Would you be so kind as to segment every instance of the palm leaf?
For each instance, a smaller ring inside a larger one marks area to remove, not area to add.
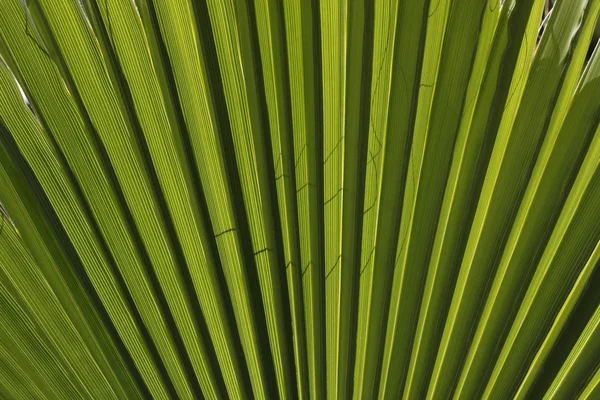
[[[600,53],[593,40],[600,11],[600,0],[389,0],[374,2],[366,0],[2,0],[0,8],[0,397],[10,399],[207,398],[211,399],[482,398],[597,398],[600,394],[600,260]]]

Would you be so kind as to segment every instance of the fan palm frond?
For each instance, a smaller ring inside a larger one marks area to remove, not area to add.
[[[225,399],[352,399],[419,399],[600,398],[600,53],[593,37],[600,14],[600,0],[221,0],[0,0],[0,398],[15,399]]]

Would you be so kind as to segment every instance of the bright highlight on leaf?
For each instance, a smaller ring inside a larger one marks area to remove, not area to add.
[[[448,399],[600,399],[600,52],[593,38],[600,15],[600,0],[0,0],[0,399]]]

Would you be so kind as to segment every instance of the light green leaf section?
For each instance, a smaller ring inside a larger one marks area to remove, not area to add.
[[[18,299],[10,295],[10,291],[3,283],[0,287],[0,317],[4,320],[12,321],[10,332],[7,325],[3,325],[0,329],[0,346],[6,347],[6,351],[12,356],[16,358],[16,364],[25,369],[36,385],[40,387],[47,398],[62,396],[66,398],[78,398],[92,396],[73,373],[72,367],[65,363],[60,354],[47,343],[47,338],[37,333],[36,325],[27,311],[20,305]],[[114,394],[109,392],[109,398],[114,398]],[[9,266],[2,265],[3,269]]]
[[[20,399],[43,398],[44,395],[31,376],[19,363],[13,356],[7,347],[0,343],[0,391],[2,398]]]

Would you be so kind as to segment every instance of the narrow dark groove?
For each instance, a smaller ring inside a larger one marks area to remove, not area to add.
[[[310,36],[312,40],[310,46],[313,63],[312,74],[313,81],[312,98],[305,100],[305,107],[312,107],[314,125],[305,133],[313,136],[314,155],[308,155],[309,164],[312,160],[316,178],[314,193],[316,209],[312,211],[316,214],[316,227],[311,225],[310,230],[311,235],[316,234],[317,238],[316,242],[317,247],[311,255],[312,266],[309,279],[312,281],[314,294],[312,300],[317,314],[312,316],[315,325],[319,327],[319,331],[313,332],[316,336],[314,340],[315,346],[314,353],[317,358],[314,362],[322,364],[316,370],[317,376],[315,380],[316,393],[313,394],[319,398],[325,397],[327,393],[327,375],[326,322],[325,249],[324,198],[325,194],[324,185],[324,151],[323,86],[322,77],[323,73],[320,0],[310,0],[311,21],[310,26],[312,30]],[[309,7],[307,0],[304,7]],[[312,127],[315,132],[309,132]],[[306,37],[304,31],[302,36]]]
[[[323,164],[325,165],[331,157],[335,152],[342,142],[345,136],[343,134],[336,143],[334,147],[332,149],[324,159]]]
[[[29,10],[26,10],[28,11],[24,13],[25,19],[25,33],[31,40],[36,46],[39,50],[43,52],[48,58],[48,59],[52,60],[52,57],[48,50],[42,45],[44,41],[40,38],[35,38],[34,35],[38,33],[32,33],[29,28],[30,27],[30,23],[29,19],[30,17]],[[29,7],[29,5],[26,1],[27,7]]]
[[[313,263],[311,262],[309,262],[303,269],[301,274],[302,276],[303,277],[308,270],[309,268]]]
[[[320,276],[325,277],[325,241],[324,208],[320,206],[324,201],[324,162],[320,161],[324,159],[324,139],[323,94],[322,69],[323,71],[322,58],[321,25],[320,4],[320,0],[312,0],[313,26],[312,42],[313,56],[313,61],[316,73],[314,75],[314,95],[313,102],[314,106],[315,164],[317,180],[316,182],[317,210],[317,219],[319,222],[317,225],[317,253],[318,257],[317,262]],[[325,297],[325,285],[323,280],[319,286],[321,303],[319,306],[321,317],[322,334],[323,338],[322,342],[325,347],[326,328]],[[324,348],[322,349],[323,358],[323,363],[325,363],[326,352]]]
[[[296,193],[300,193],[303,190],[309,187],[315,187],[315,185],[309,182],[306,183],[296,190]]]
[[[299,164],[306,149],[306,142],[300,151],[298,155],[294,164],[294,167],[297,168],[298,164]]]
[[[438,10],[441,3],[441,0],[438,0],[434,8],[434,10],[427,14],[427,19],[428,19],[434,15],[437,11]]]
[[[280,151],[277,157],[277,162],[274,166],[274,173],[277,173],[278,169],[281,164],[282,159],[283,155],[281,151]]]
[[[368,266],[370,261],[373,257],[374,252],[375,253],[376,248],[377,247],[373,246],[365,263],[361,268],[359,272],[359,277],[362,276],[362,275]]]
[[[269,248],[264,248],[254,252],[253,254],[255,257],[264,253],[273,252],[273,250]]]
[[[225,229],[224,231],[214,235],[215,240],[216,239],[220,237],[225,234],[233,232],[237,231],[236,230],[235,228]]]
[[[339,371],[344,371],[348,375],[343,378],[347,386],[342,393],[352,394],[354,387],[354,374],[356,358],[359,295],[360,281],[359,277],[361,265],[363,215],[366,179],[366,167],[368,155],[368,144],[371,113],[371,87],[373,75],[374,30],[375,10],[374,2],[367,0],[363,0],[362,20],[364,25],[361,41],[362,43],[360,89],[358,128],[356,143],[358,150],[357,160],[346,160],[346,162],[355,162],[359,167],[354,178],[357,191],[351,195],[356,197],[356,202],[355,210],[361,210],[356,213],[354,231],[351,237],[343,235],[342,246],[349,248],[352,255],[352,265],[347,266],[350,276],[349,281],[351,286],[341,289],[349,291],[348,303],[344,307],[351,310],[347,326],[348,332],[347,349],[339,348],[339,352],[344,352],[348,355],[347,366],[339,366]],[[357,11],[349,4],[348,16],[349,21]],[[346,207],[344,206],[344,217],[346,217]],[[361,396],[361,393],[354,393],[354,396]],[[349,39],[349,46],[353,46]]]
[[[52,205],[27,162],[22,156],[16,144],[8,132],[0,137],[7,154],[11,154],[13,164],[25,177],[24,181],[27,185],[30,192],[35,199],[52,235],[47,240],[56,239],[53,241],[67,260],[72,269],[59,269],[66,283],[77,281],[81,282],[84,292],[80,291],[78,286],[70,284],[69,288],[77,299],[89,299],[94,311],[98,314],[99,319],[106,328],[114,344],[143,395],[150,397],[150,392],[134,362],[131,355],[122,341],[118,332],[112,320],[89,277],[79,256]],[[95,235],[101,244],[104,253],[135,324],[155,364],[163,383],[171,398],[177,398],[176,392],[147,330],[135,308],[134,304],[102,238],[94,220],[90,219],[91,211],[83,199],[81,191],[69,169],[65,168]],[[55,260],[58,266],[62,264],[61,260]],[[91,327],[96,325],[90,320],[89,324]],[[78,302],[80,306],[86,302]]]
[[[341,188],[337,190],[335,194],[334,194],[327,200],[323,203],[323,206],[325,206],[335,199],[336,198],[343,192],[343,188]]]
[[[280,174],[282,175],[279,175],[274,178],[276,180],[274,181],[279,181],[281,179],[286,178],[290,179],[291,177],[289,175],[285,174]]]
[[[325,280],[327,280],[331,274],[335,269],[339,263],[339,262],[341,258],[341,253],[337,258],[334,264],[330,269],[325,276]]]

